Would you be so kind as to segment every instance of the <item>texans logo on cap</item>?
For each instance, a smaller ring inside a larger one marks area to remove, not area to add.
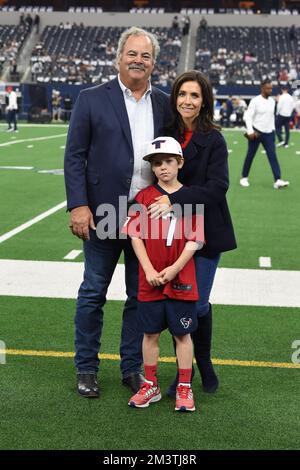
[[[177,140],[172,137],[162,136],[163,137],[158,137],[149,143],[147,144],[146,153],[143,159],[148,162],[151,158],[151,157],[157,154],[165,154],[178,156],[182,157],[183,155],[181,146]]]

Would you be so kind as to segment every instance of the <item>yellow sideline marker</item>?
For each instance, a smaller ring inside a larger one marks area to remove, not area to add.
[[[228,359],[212,359],[213,364],[218,365],[250,367],[264,367],[275,368],[296,369],[300,369],[300,364],[289,363],[285,362],[275,362],[255,361],[251,361]],[[0,353],[8,355],[21,356],[51,357],[66,358],[74,358],[74,352],[49,351],[29,350],[19,350],[11,349],[1,350],[0,348]],[[106,360],[120,361],[120,356],[116,354],[100,354],[100,359]],[[161,357],[158,362],[171,363],[175,363],[175,357]]]

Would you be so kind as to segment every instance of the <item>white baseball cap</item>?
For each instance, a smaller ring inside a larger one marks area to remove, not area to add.
[[[146,154],[143,158],[143,160],[148,161],[156,154],[167,154],[172,155],[179,156],[183,159],[183,154],[181,146],[177,140],[172,137],[162,136],[163,137],[158,137],[152,141],[147,144],[146,150]]]

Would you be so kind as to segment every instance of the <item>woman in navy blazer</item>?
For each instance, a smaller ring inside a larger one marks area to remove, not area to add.
[[[212,309],[209,298],[219,260],[222,252],[236,248],[236,242],[229,210],[226,199],[226,193],[229,186],[228,163],[228,155],[226,143],[217,126],[213,121],[213,96],[211,84],[203,74],[197,71],[189,71],[178,76],[173,85],[171,96],[171,106],[173,114],[173,120],[168,130],[171,135],[181,142],[185,161],[183,167],[179,172],[179,179],[184,186],[178,191],[172,194],[158,198],[157,202],[151,206],[152,215],[156,216],[164,211],[165,205],[204,204],[205,246],[195,254],[195,261],[199,293],[200,298],[198,302],[198,330],[193,334],[194,354],[202,380],[203,390],[208,393],[216,392],[219,383],[212,364],[210,355],[212,331]],[[170,396],[175,394],[178,376],[168,390]]]

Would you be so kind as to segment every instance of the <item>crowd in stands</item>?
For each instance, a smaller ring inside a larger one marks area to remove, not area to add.
[[[198,29],[197,34],[195,68],[200,70],[209,75],[213,85],[224,84],[230,85],[241,84],[257,84],[267,76],[276,81],[292,81],[300,78],[300,27],[285,27],[210,27],[203,23]]]
[[[0,77],[2,72],[4,63],[7,62],[10,64],[10,79],[17,82],[19,79],[17,59],[19,54],[31,31],[34,28],[37,34],[39,31],[40,16],[36,14],[32,17],[29,12],[28,14],[21,13],[18,25],[0,25]]]
[[[19,53],[32,27],[27,23],[16,25],[0,25],[0,74],[4,63],[7,61],[11,63],[16,60]]]
[[[125,28],[117,27],[95,27],[67,23],[61,23],[57,26],[47,26],[44,30],[39,41],[32,52],[31,63],[32,80],[40,82],[59,82],[71,84],[102,83],[116,76],[117,71],[115,65],[117,42],[120,35]],[[150,31],[155,33],[158,38],[161,48],[161,52],[158,58],[152,80],[153,84],[168,86],[176,76],[181,47],[181,31],[173,28],[158,28],[150,27]]]
[[[177,15],[176,14],[173,18],[172,23],[172,28],[175,32],[176,31],[180,32],[180,35],[185,36],[189,34],[190,26],[191,23],[190,18],[188,15],[185,15],[180,17]]]
[[[213,85],[257,84],[267,76],[280,82],[296,80],[300,78],[300,59],[299,54],[300,28],[293,27],[208,27],[206,20],[202,17],[197,34],[195,68],[201,70],[209,76]],[[82,24],[68,23],[52,26],[46,26],[32,54],[31,61],[32,80],[42,82],[59,82],[73,84],[102,83],[116,75],[115,61],[117,40],[124,28],[116,27],[86,27]],[[181,47],[181,39],[189,30],[189,17],[179,18],[175,15],[171,28],[148,28],[157,35],[161,46],[161,52],[158,58],[153,77],[153,84],[169,87],[176,76]]]

